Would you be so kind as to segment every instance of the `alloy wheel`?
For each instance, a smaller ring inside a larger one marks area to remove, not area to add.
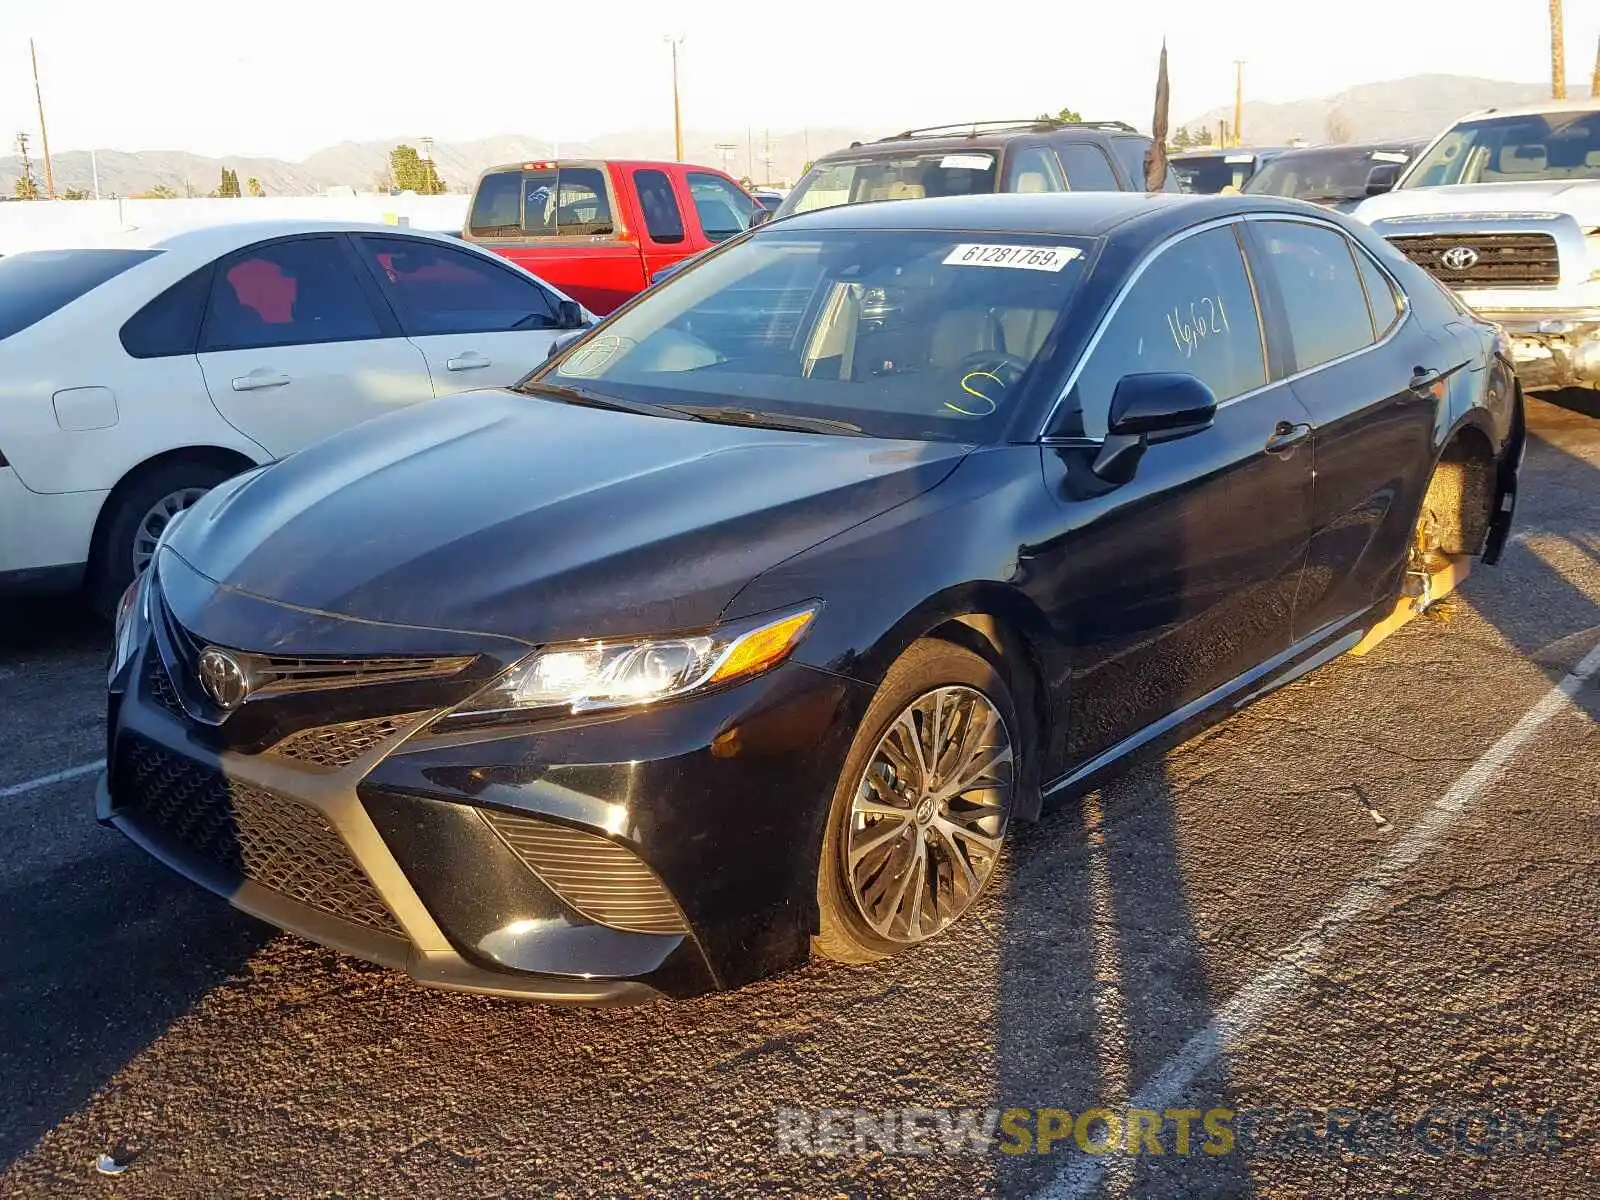
[[[154,504],[140,520],[136,529],[132,549],[132,564],[135,577],[143,573],[153,556],[162,533],[178,513],[190,507],[206,494],[208,489],[200,487],[188,487],[169,493]]]
[[[854,791],[846,838],[842,839],[843,868],[856,909],[877,937],[906,946],[926,940],[956,921],[980,895],[1000,857],[1012,806],[1014,755],[1010,734],[998,710],[982,692],[966,686],[945,686],[925,693],[904,708],[880,739]]]

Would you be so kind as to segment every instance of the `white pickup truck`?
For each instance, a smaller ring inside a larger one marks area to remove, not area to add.
[[[1364,221],[1457,294],[1477,314],[1502,326],[1510,339],[1518,371],[1526,388],[1581,386],[1600,388],[1600,100],[1586,99],[1480,111],[1464,117],[1427,146],[1388,192],[1367,198],[1352,215]]]

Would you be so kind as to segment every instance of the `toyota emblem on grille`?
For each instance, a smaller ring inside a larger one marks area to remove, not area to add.
[[[1479,259],[1479,253],[1473,248],[1469,246],[1456,246],[1445,251],[1440,255],[1440,260],[1443,266],[1454,271],[1464,271],[1475,265]]]
[[[203,649],[198,661],[199,682],[206,695],[224,712],[231,712],[246,700],[250,691],[250,682],[244,668],[237,659],[227,651],[214,646]]]

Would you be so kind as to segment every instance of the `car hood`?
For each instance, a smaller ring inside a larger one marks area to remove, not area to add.
[[[1600,180],[1542,180],[1523,182],[1512,182],[1400,189],[1364,200],[1351,215],[1368,223],[1400,217],[1430,215],[1442,216],[1491,212],[1499,214],[1549,212],[1567,213],[1575,216],[1585,226],[1600,224]]]
[[[212,492],[182,521],[167,545],[196,571],[224,588],[315,611],[379,622],[504,635],[534,642],[702,627],[713,623],[736,593],[763,570],[937,485],[971,447],[736,427],[577,407],[502,391],[466,393],[405,409],[336,436]]]

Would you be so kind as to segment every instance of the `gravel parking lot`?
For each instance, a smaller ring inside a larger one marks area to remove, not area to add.
[[[1583,400],[1534,402],[1518,536],[1499,569],[1479,568],[1454,600],[1363,658],[1345,658],[1021,832],[1006,877],[976,918],[936,945],[875,968],[819,965],[727,995],[633,1009],[567,1010],[440,993],[268,929],[183,881],[92,819],[93,764],[103,753],[103,632],[59,601],[0,607],[0,1132],[0,1194],[73,1197],[703,1195],[885,1196],[930,1195],[1600,1196],[1600,406]],[[1028,1109],[1028,1128],[1068,1128],[1090,1108],[1108,1112],[1043,1153],[950,1152],[936,1130],[960,1110]],[[933,1153],[907,1153],[905,1137],[857,1137],[853,1115],[823,1120],[820,1109],[864,1110],[878,1120],[919,1107]],[[1093,1153],[1131,1124],[1128,1109],[1155,1110],[1163,1132],[1131,1153]],[[1202,1115],[1228,1109],[1233,1146],[1202,1140]],[[1178,1109],[1197,1110],[1187,1154],[1174,1140]],[[94,1161],[110,1151],[127,1171],[98,1176]]]

